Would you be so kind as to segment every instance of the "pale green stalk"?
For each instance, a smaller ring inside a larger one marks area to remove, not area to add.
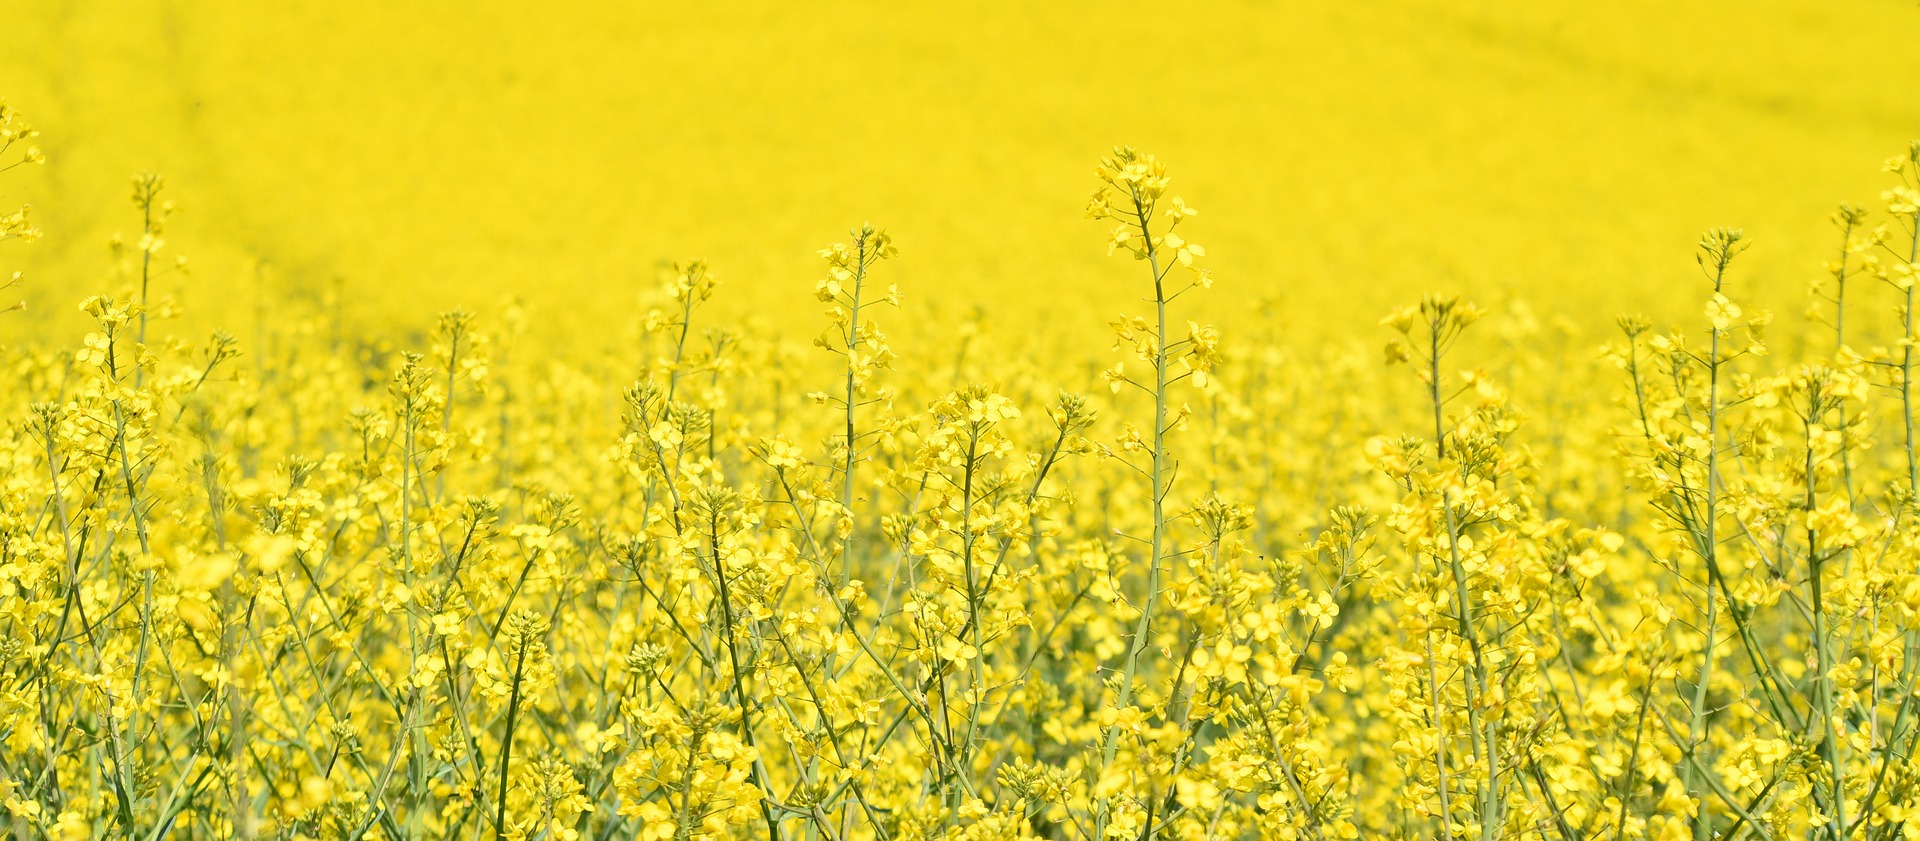
[[[1159,253],[1149,227],[1152,210],[1136,189],[1131,193],[1134,220],[1146,245],[1145,252],[1154,281],[1156,324],[1154,356],[1155,380],[1154,396],[1155,400],[1150,479],[1151,487],[1152,525],[1144,604],[1131,639],[1122,674],[1116,708],[1123,710],[1130,704],[1141,655],[1150,643],[1152,624],[1159,596],[1159,580],[1166,526],[1164,503],[1168,488],[1166,478],[1171,461],[1165,445],[1168,410],[1168,355],[1166,338],[1168,329],[1167,303],[1163,272],[1158,262]],[[1103,751],[1102,774],[1111,766],[1117,755],[1119,728],[1117,724],[1108,730]]]
[[[1716,640],[1713,626],[1717,607],[1715,586],[1719,577],[1717,560],[1717,521],[1719,478],[1718,444],[1721,409],[1718,399],[1722,362],[1720,351],[1722,329],[1710,324],[1707,415],[1708,423],[1706,499],[1704,537],[1698,543],[1709,573],[1706,591],[1708,618],[1702,664],[1695,685],[1694,702],[1688,736],[1688,753],[1694,760],[1688,764],[1685,782],[1687,792],[1697,805],[1693,830],[1695,841],[1709,841],[1711,823],[1706,813],[1704,793],[1697,787],[1698,752],[1708,737],[1709,725],[1706,702],[1714,668]],[[1716,296],[1722,293],[1726,269],[1733,255],[1733,237],[1722,237],[1714,260],[1713,290]]]

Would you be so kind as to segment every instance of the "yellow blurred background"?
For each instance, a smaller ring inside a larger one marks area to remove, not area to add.
[[[0,249],[0,265],[28,270],[29,331],[80,331],[71,303],[101,284],[108,236],[139,227],[127,199],[132,172],[159,170],[180,207],[166,247],[195,261],[175,292],[196,318],[242,326],[263,304],[339,284],[350,319],[371,329],[427,326],[436,312],[523,296],[553,336],[611,341],[664,260],[705,256],[725,280],[723,307],[818,329],[815,250],[865,219],[890,228],[902,251],[887,277],[944,319],[978,302],[1001,324],[1093,334],[1140,295],[1134,268],[1104,255],[1104,231],[1082,216],[1096,158],[1117,142],[1142,147],[1169,161],[1219,280],[1204,307],[1230,327],[1248,322],[1248,302],[1279,295],[1304,336],[1376,335],[1385,309],[1431,288],[1496,301],[1517,292],[1539,311],[1598,329],[1618,310],[1694,315],[1703,299],[1690,254],[1700,230],[1740,225],[1757,241],[1741,277],[1750,298],[1797,313],[1807,282],[1838,244],[1825,219],[1839,200],[1877,204],[1880,161],[1920,134],[1920,5],[1910,0],[1726,0],[1583,2],[804,3],[28,2],[0,12],[0,91],[40,126],[50,165],[0,175],[0,204],[32,201],[46,238]]]

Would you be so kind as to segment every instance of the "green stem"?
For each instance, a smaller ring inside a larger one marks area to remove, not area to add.
[[[498,773],[497,802],[497,814],[495,828],[495,840],[500,841],[506,834],[507,803],[510,763],[523,682],[526,649],[529,641],[523,638],[519,642],[510,691],[510,695]]]
[[[1141,655],[1151,641],[1151,629],[1159,595],[1159,579],[1165,533],[1164,501],[1168,490],[1165,481],[1170,459],[1165,446],[1166,421],[1168,410],[1167,298],[1158,259],[1158,252],[1149,228],[1152,209],[1136,189],[1132,194],[1135,221],[1146,245],[1146,255],[1154,281],[1156,316],[1155,351],[1155,403],[1150,480],[1151,484],[1152,528],[1144,605],[1129,645],[1115,708],[1123,710],[1130,704]],[[1116,759],[1120,727],[1116,723],[1106,734],[1101,770],[1103,775]]]

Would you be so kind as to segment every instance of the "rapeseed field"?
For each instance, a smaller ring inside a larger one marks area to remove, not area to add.
[[[771,841],[1282,839],[1896,839],[1920,836],[1920,371],[1914,303],[1920,263],[1920,8],[1908,3],[1335,4],[611,4],[101,3],[0,8],[0,580],[0,826],[18,839],[765,839]]]

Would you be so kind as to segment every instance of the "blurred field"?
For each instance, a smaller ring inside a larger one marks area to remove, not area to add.
[[[866,218],[891,228],[904,254],[893,271],[914,305],[954,313],[980,302],[1007,328],[1085,329],[1096,354],[1105,318],[1124,304],[1080,214],[1091,158],[1122,141],[1154,151],[1178,167],[1179,191],[1203,207],[1227,327],[1247,300],[1282,295],[1309,336],[1364,332],[1389,305],[1438,287],[1497,302],[1511,292],[1590,326],[1620,310],[1693,313],[1694,298],[1660,294],[1694,277],[1688,250],[1700,229],[1740,225],[1758,242],[1747,265],[1760,301],[1792,311],[1831,245],[1823,219],[1838,200],[1871,201],[1880,186],[1875,166],[1920,127],[1920,53],[1910,49],[1920,10],[1911,0],[1527,4],[1399,1],[1367,4],[1249,2],[864,5],[860,3],[570,4],[533,14],[525,4],[36,2],[8,10],[0,41],[0,87],[43,128],[51,165],[5,182],[6,197],[33,201],[47,238],[6,258],[30,271],[35,326],[70,340],[81,325],[68,300],[103,274],[105,238],[130,226],[124,178],[141,168],[164,172],[182,209],[168,240],[198,271],[177,293],[198,320],[233,324],[266,297],[342,286],[348,317],[372,328],[420,327],[449,306],[491,307],[509,293],[525,297],[553,336],[612,341],[638,288],[652,288],[661,260],[705,256],[727,283],[719,306],[731,312],[789,312],[810,294],[817,248]]]

